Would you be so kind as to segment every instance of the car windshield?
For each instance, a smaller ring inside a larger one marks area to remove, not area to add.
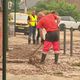
[[[76,21],[70,16],[61,16],[61,20],[64,21]]]
[[[24,16],[18,15],[16,16],[16,20],[27,20],[27,16],[23,15]]]

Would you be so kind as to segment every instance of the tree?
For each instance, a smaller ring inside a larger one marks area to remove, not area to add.
[[[60,0],[62,1],[58,2],[55,0],[50,0],[48,4],[48,2],[44,2],[40,1],[36,6],[36,10],[39,11],[42,9],[44,9],[48,11],[54,10],[58,12],[60,14],[58,15],[65,16],[71,16],[75,18],[77,20],[79,20],[80,18],[80,14],[79,16],[80,11],[78,11],[75,5],[67,3],[67,2],[64,1],[66,0]]]

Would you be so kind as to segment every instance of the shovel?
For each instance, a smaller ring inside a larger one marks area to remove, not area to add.
[[[41,47],[42,45],[41,43],[38,48],[34,51],[33,52],[30,56],[29,58],[29,62],[27,63],[34,64],[37,60],[38,59],[36,55],[36,54]]]

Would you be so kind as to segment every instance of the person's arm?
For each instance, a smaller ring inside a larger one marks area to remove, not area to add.
[[[55,19],[57,22],[58,25],[60,22],[60,17],[58,15],[54,14]]]
[[[45,41],[43,34],[43,29],[39,29],[40,33],[41,41],[42,44],[44,44],[44,39]]]
[[[57,16],[57,24],[61,23],[60,22],[60,18],[61,17]]]
[[[41,27],[39,30],[41,39],[45,40],[44,39],[43,34],[43,29]]]
[[[30,17],[29,15],[27,20],[30,21]]]
[[[27,21],[30,26],[29,21],[30,23],[30,16],[28,16]]]
[[[38,30],[39,29],[41,40],[42,44],[44,41],[43,30],[43,22],[44,21],[40,20],[37,25]]]

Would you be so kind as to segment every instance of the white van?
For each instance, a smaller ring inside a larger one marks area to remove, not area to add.
[[[15,13],[10,13],[9,16],[9,23],[10,27],[9,25],[10,28],[12,24],[13,25],[13,27],[16,22],[16,26],[13,28],[15,28],[15,32],[21,32],[25,34],[28,34],[28,30],[29,26],[27,21],[28,17],[28,14],[22,13],[16,13],[16,18],[15,15],[14,17]],[[15,22],[15,23],[14,24],[14,22]]]
[[[59,27],[64,26],[66,27],[64,28],[70,29],[72,26],[73,29],[77,29],[80,30],[80,22],[78,21],[76,22],[74,18],[70,16],[61,16],[61,20],[59,26]]]

